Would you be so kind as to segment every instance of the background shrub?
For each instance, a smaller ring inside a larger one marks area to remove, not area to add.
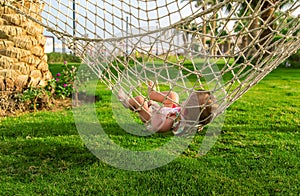
[[[59,62],[60,63],[66,61],[68,62],[81,63],[81,59],[77,56],[75,56],[71,54],[64,53],[52,52],[54,53],[49,53],[47,54],[48,58],[48,63],[55,63]]]
[[[291,55],[288,59],[288,62],[289,60],[292,66],[300,68],[300,50],[298,50],[295,54]]]
[[[300,50],[298,50],[298,51],[290,56],[287,60],[282,63],[281,63],[280,67],[287,67],[296,68],[300,68]]]

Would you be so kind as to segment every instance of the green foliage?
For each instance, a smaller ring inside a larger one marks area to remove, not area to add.
[[[177,56],[179,55],[169,55],[168,57],[168,61],[173,62],[177,62],[175,63],[180,62],[184,62],[182,61],[186,60],[184,56],[182,55]]]
[[[58,72],[53,79],[49,81],[47,87],[46,85],[45,89],[51,92],[57,98],[62,98],[71,97],[74,90],[74,83],[76,79],[76,73],[77,69],[73,64],[70,68],[67,63],[65,63],[62,70],[62,73]]]
[[[51,108],[54,100],[50,92],[49,92],[43,88],[30,88],[23,90],[23,92],[17,92],[1,93],[0,108],[0,117],[3,116],[14,114],[14,115],[20,113],[30,111],[36,111],[42,109],[47,109]]]
[[[144,59],[141,55],[142,54],[137,54],[134,56],[127,56],[129,57],[123,56],[118,56],[113,63],[114,64],[120,64],[120,62],[124,62],[128,61],[129,64],[132,65],[136,63],[137,62],[143,62],[143,58]]]
[[[21,102],[26,103],[24,104],[28,107],[27,110],[32,110],[36,111],[38,109],[48,108],[51,106],[52,102],[52,96],[50,92],[43,88],[31,88],[33,87],[26,89],[20,94],[17,94],[18,97],[20,101]]]
[[[81,63],[81,59],[78,57],[71,54],[63,53],[54,52],[52,53],[47,54],[48,58],[48,63],[67,62],[70,62]]]
[[[21,92],[17,92],[7,97],[5,101],[9,103],[5,105],[0,103],[0,108],[6,108],[4,109],[10,108],[11,113],[29,111],[35,111],[43,109],[51,109],[55,102],[61,99],[71,98],[73,93],[76,89],[74,83],[77,78],[77,68],[74,64],[69,65],[65,62],[62,66],[60,63],[57,67],[56,72],[52,72],[52,74],[55,73],[55,77],[48,81],[48,84],[44,87],[32,87],[25,89]],[[80,82],[78,82],[77,86],[80,87]],[[10,104],[12,102],[15,104]]]
[[[287,61],[282,62],[279,67],[294,68],[300,68],[300,50],[297,51],[297,52],[293,54],[289,57],[285,60]]]
[[[77,94],[79,89],[84,87],[86,81],[88,81],[91,74],[91,70],[87,69],[87,65],[86,67],[85,64],[81,70],[78,69],[80,65],[81,64],[69,64],[65,63],[62,66],[58,64],[56,65],[51,65],[52,69],[51,68],[53,75],[54,73],[54,78],[48,82],[48,84],[45,89],[49,91],[53,94],[55,98],[71,98],[73,93]]]
[[[291,67],[300,68],[300,50],[298,50],[298,51],[290,56],[287,60],[291,65]]]

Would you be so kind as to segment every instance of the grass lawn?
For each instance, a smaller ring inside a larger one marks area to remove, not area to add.
[[[53,112],[44,111],[12,117],[6,117],[0,118],[0,195],[177,195],[274,195],[278,194],[291,195],[300,195],[300,69],[287,69],[281,68],[274,71],[237,101],[227,110],[225,123],[222,132],[213,148],[205,156],[198,156],[197,151],[204,133],[198,134],[187,150],[177,159],[165,166],[152,170],[140,172],[128,171],[117,169],[100,161],[88,150],[77,132],[71,110],[65,110]],[[154,146],[163,144],[171,135],[154,135],[145,139],[125,134],[113,120],[110,105],[110,92],[101,87],[101,100],[97,102],[100,121],[106,122],[105,131],[117,142],[132,149],[138,141],[140,150],[150,143]]]

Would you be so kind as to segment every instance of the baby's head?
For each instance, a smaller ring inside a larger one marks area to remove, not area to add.
[[[182,112],[182,116],[187,123],[193,123],[198,122],[198,124],[203,126],[209,123],[213,119],[214,113],[216,110],[218,106],[216,98],[209,92],[207,91],[202,90],[198,90],[190,94],[189,98],[184,102]]]

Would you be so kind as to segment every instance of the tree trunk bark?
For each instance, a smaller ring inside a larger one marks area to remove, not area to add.
[[[49,70],[47,62],[47,56],[44,52],[44,48],[46,40],[43,34],[44,28],[40,25],[30,20],[23,15],[17,13],[12,9],[4,6],[0,8],[0,82],[0,91],[21,91],[28,87],[45,86],[48,80],[52,78],[51,72]],[[17,2],[13,4],[16,7],[36,19],[41,20],[42,5],[39,1],[29,2]]]
[[[245,46],[247,47],[255,38],[258,34],[258,30],[254,30],[259,28],[259,20],[256,16],[252,21],[252,23],[250,25],[249,30],[251,31],[247,37],[247,40],[245,40]],[[254,46],[253,48],[249,48],[247,51],[246,57],[247,56],[251,56],[255,54],[256,53],[256,49]]]
[[[204,15],[203,18],[202,35],[203,34],[202,38],[203,50],[206,51],[206,32],[207,34],[206,27],[207,29],[206,25],[207,27],[206,20],[206,15]],[[203,3],[203,9],[205,12],[206,8],[206,4],[204,3]]]
[[[259,40],[260,45],[264,48],[268,50],[265,52],[271,52],[273,49],[269,47],[269,44],[271,44],[270,39],[268,42],[268,38],[274,28],[274,23],[273,23],[275,19],[274,13],[275,11],[274,6],[272,9],[272,2],[271,4],[268,0],[264,1],[261,11],[265,11],[261,16],[262,21],[262,25],[265,25],[266,27],[262,32],[260,35]],[[264,54],[267,55],[267,54],[268,53]]]
[[[216,33],[216,29],[217,23],[216,25],[217,14],[215,11],[213,14],[212,20],[213,19],[212,25],[211,36],[212,36],[211,39],[211,55],[216,55],[216,51],[217,53],[216,48],[217,48],[216,45],[216,37],[215,39]]]

